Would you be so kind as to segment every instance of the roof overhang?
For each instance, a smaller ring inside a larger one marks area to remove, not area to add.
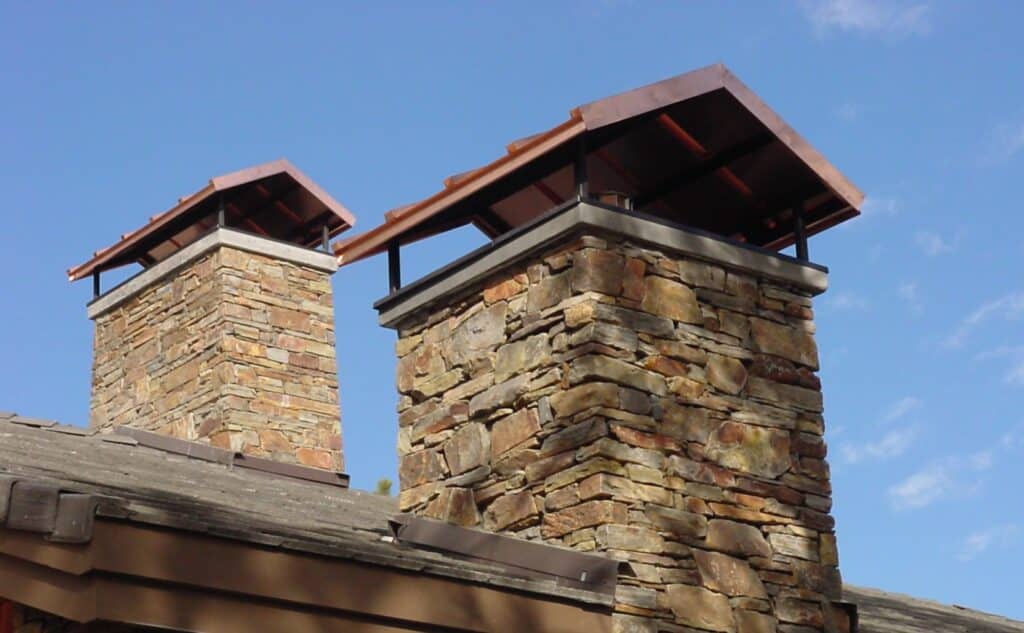
[[[444,629],[501,633],[506,631],[557,630],[566,633],[611,633],[610,609],[489,587],[482,584],[424,575],[414,568],[405,570],[375,566],[371,561],[342,560],[306,555],[216,538],[99,519],[89,544],[73,545],[50,542],[38,534],[0,529],[0,597],[77,622],[112,622],[182,631],[236,633],[260,630],[331,631],[350,633],[390,633]]]
[[[646,212],[778,251],[794,241],[793,219],[798,204],[805,213],[810,235],[857,215],[864,196],[856,187],[724,66],[717,64],[575,108],[566,121],[546,131],[508,144],[506,155],[485,166],[447,178],[441,191],[419,202],[386,213],[384,224],[335,245],[341,266],[386,250],[389,245],[407,243],[472,222],[493,238],[530,221],[574,196],[573,166],[582,151],[591,177],[590,192],[626,190]]]
[[[69,281],[75,281],[105,270],[136,262],[147,267],[165,259],[202,236],[218,224],[218,212],[224,207],[225,225],[304,246],[316,246],[322,242],[324,227],[332,237],[353,226],[356,220],[351,212],[285,159],[281,159],[213,178],[203,189],[181,199],[173,208],[151,217],[148,223],[136,230],[122,235],[118,242],[95,253],[91,259],[68,270]]]

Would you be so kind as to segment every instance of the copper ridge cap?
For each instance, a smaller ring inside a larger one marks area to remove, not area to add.
[[[443,181],[443,189],[424,199],[385,212],[385,221],[367,231],[351,237],[335,245],[333,249],[340,267],[378,253],[386,243],[472,193],[505,176],[501,171],[511,162],[524,157],[520,162],[524,164],[536,157],[526,156],[538,147],[554,139],[565,142],[583,134],[720,89],[726,90],[821,180],[826,187],[849,204],[856,216],[865,196],[861,191],[739,79],[721,62],[589,102],[571,109],[569,119],[548,130],[513,141],[506,146],[506,154],[485,165],[450,176]]]
[[[355,226],[356,218],[350,211],[285,158],[281,158],[211,178],[206,186],[193,193],[179,199],[177,204],[164,212],[152,215],[147,223],[135,230],[121,235],[119,241],[105,248],[95,251],[92,258],[67,270],[68,278],[71,282],[85,278],[106,263],[166,224],[216,193],[278,174],[287,174],[342,221],[342,231]]]

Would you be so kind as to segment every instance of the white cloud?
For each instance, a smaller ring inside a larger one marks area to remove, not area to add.
[[[854,464],[867,460],[878,461],[894,458],[904,454],[911,445],[918,434],[917,427],[904,427],[889,431],[881,438],[877,442],[861,444],[846,443],[840,446],[840,451],[845,463]]]
[[[962,546],[958,559],[965,562],[969,561],[984,553],[993,547],[1005,547],[1009,545],[1017,538],[1019,531],[1018,526],[1014,524],[1004,524],[975,532],[967,536]]]
[[[904,282],[899,286],[897,290],[899,298],[906,303],[914,314],[921,314],[924,309],[924,303],[920,293],[919,287],[917,282]]]
[[[851,123],[860,119],[865,109],[864,107],[858,104],[849,102],[841,105],[836,109],[835,113],[836,117],[843,121]]]
[[[896,198],[888,197],[876,197],[872,196],[866,198],[862,205],[861,211],[864,217],[885,216],[890,216],[897,215],[900,211],[902,207],[901,203]]]
[[[988,136],[988,142],[981,161],[982,166],[1007,162],[1024,149],[1024,121],[1009,123],[1003,123],[992,129]]]
[[[865,298],[850,291],[843,291],[829,297],[826,301],[826,305],[833,310],[844,311],[859,311],[866,310],[869,306],[869,301]]]
[[[915,242],[920,249],[928,256],[936,256],[953,252],[958,247],[960,239],[959,235],[955,236],[952,240],[948,240],[937,233],[925,230],[926,231],[919,231],[915,236]]]
[[[806,16],[811,22],[820,37],[833,30],[900,37],[914,35],[923,35],[931,32],[930,5],[925,2],[908,2],[903,0],[801,0],[801,6]]]
[[[898,509],[912,509],[924,507],[949,494],[955,486],[945,467],[933,465],[923,470],[914,473],[901,482],[889,488],[889,495],[891,503]]]
[[[974,358],[975,361],[986,361],[996,359],[1009,359],[1009,366],[1004,376],[1004,382],[1011,385],[1018,386],[1024,386],[1024,345],[1019,346],[1003,346],[977,354]]]
[[[908,396],[900,399],[891,405],[886,411],[882,417],[882,422],[892,422],[904,417],[910,412],[921,406],[921,400],[915,397]]]
[[[1024,317],[1024,292],[1014,292],[985,303],[978,307],[962,320],[956,331],[947,338],[944,343],[947,348],[961,348],[973,330],[983,323],[994,318],[1001,318],[1008,321],[1014,321]]]

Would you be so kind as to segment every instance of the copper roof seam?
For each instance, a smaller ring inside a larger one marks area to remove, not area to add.
[[[128,250],[144,237],[151,234],[218,191],[226,190],[278,174],[286,174],[342,221],[342,231],[355,225],[355,217],[346,208],[297,169],[286,158],[278,160],[233,172],[210,179],[206,185],[198,191],[180,199],[176,205],[164,212],[151,216],[148,222],[134,231],[122,235],[120,241],[108,247],[94,252],[93,257],[82,264],[69,268],[67,272],[70,281],[76,281],[88,275],[111,259],[112,252],[120,253]]]

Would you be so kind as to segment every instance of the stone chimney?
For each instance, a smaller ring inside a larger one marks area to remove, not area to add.
[[[145,270],[91,301],[87,311],[95,326],[90,425],[104,431],[121,424],[270,459],[335,470],[343,468],[331,277],[337,266],[334,256],[313,248],[352,223],[350,215],[287,163],[279,162],[216,178],[211,185],[104,252],[71,273],[73,278],[94,274],[119,261],[145,261]]]
[[[388,214],[385,224],[336,248],[343,264],[388,250],[392,292],[376,304],[382,325],[397,330],[401,509],[419,516],[610,556],[627,563],[618,580],[613,617],[619,632],[847,633],[856,627],[855,607],[842,602],[813,317],[812,299],[827,288],[827,269],[808,260],[807,237],[857,215],[863,195],[725,68],[716,65],[576,108],[564,124],[509,145],[507,155],[489,165],[448,179],[440,194]],[[411,284],[401,286],[399,245],[469,221],[495,238],[490,244]],[[796,257],[778,252],[793,243]]]

